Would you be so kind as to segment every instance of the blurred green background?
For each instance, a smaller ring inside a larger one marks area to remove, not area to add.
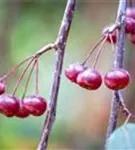
[[[90,150],[103,149],[103,147],[108,121],[112,92],[103,85],[99,90],[94,91],[90,91],[83,89],[69,81],[64,74],[64,69],[70,64],[74,62],[82,62],[88,52],[94,44],[101,37],[102,30],[105,26],[114,22],[117,14],[118,1],[106,0],[100,0],[96,1],[88,0],[77,0],[77,5],[68,40],[66,49],[60,89],[58,100],[57,116],[49,142],[49,149],[86,149]],[[13,65],[20,62],[27,57],[34,53],[44,45],[55,41],[63,15],[66,3],[66,0],[0,0],[0,74],[1,76],[7,72]],[[0,149],[4,150],[5,149],[35,149],[38,143],[45,118],[45,114],[41,117],[29,117],[25,119],[13,118],[7,118],[0,114]],[[39,69],[39,80],[40,94],[49,100],[49,93],[51,85],[53,71],[55,60],[55,54],[53,51],[46,54],[40,58]],[[135,74],[134,68],[135,60],[135,53],[134,46],[130,44],[130,42],[126,41],[125,64],[125,68],[127,68],[131,75],[132,81],[128,88],[124,90],[124,97],[129,108],[133,111],[135,110],[134,94],[135,84],[134,78]],[[104,75],[112,66],[113,55],[110,44],[106,44],[104,47],[97,65],[97,69]],[[17,79],[23,68],[20,68],[14,75],[9,78],[7,85],[7,93],[12,93]],[[35,77],[33,73],[28,90],[27,95],[34,94],[35,90]],[[17,93],[17,97],[21,97],[23,93],[23,88],[28,75],[26,75],[19,88]],[[120,113],[118,124],[119,126],[125,119],[124,115]],[[94,54],[87,65],[90,67],[95,55]]]

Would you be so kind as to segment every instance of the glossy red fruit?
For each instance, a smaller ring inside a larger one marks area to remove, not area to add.
[[[6,86],[4,81],[0,81],[0,95],[6,92],[5,91]]]
[[[102,82],[102,78],[100,74],[100,73],[95,70],[91,69],[88,69],[78,75],[77,80],[77,84],[84,88],[88,89],[89,90],[95,90],[99,88],[101,86]]]
[[[111,33],[110,34],[107,30],[109,29],[109,27],[105,27],[103,31],[103,35],[105,36],[107,42],[111,43],[111,39],[114,44],[117,42],[117,34],[116,30]]]
[[[116,90],[122,89],[124,88],[129,84],[130,76],[128,72],[129,71],[127,71],[123,69],[116,69],[118,70],[113,70],[108,72],[105,76],[104,80],[105,84],[109,89]]]
[[[28,110],[26,109],[22,103],[22,101],[20,101],[20,108],[17,114],[15,115],[20,118],[25,118],[29,116],[30,114]]]
[[[135,8],[127,8],[126,13],[126,17],[132,18],[135,19]]]
[[[6,116],[8,117],[12,117],[15,116],[18,111],[19,111],[19,106],[20,108],[19,103],[19,101],[16,97],[11,95],[4,94],[0,96],[0,112]]]
[[[67,69],[66,67],[65,74],[66,76],[70,81],[75,82],[76,82],[76,79],[79,73],[83,72],[86,68],[85,66],[78,63],[74,63],[74,64],[69,65]]]
[[[135,33],[135,20],[133,19],[129,19],[131,18],[127,19],[126,20],[126,30],[125,28],[126,32],[126,33],[130,33],[131,34]]]
[[[28,112],[29,110],[29,113],[35,116],[41,116],[45,112],[47,107],[47,103],[45,99],[42,97],[38,95],[33,95],[31,96],[27,96],[24,100],[23,98],[22,103],[24,107]]]

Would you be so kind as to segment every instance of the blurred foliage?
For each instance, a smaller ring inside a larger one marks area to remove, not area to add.
[[[1,71],[1,75],[7,72],[7,70],[17,63],[29,56],[46,44],[52,42],[56,39],[66,3],[66,0],[35,0],[31,1],[21,0],[0,0],[0,36],[4,39],[7,46],[5,49],[1,44],[0,47],[0,52],[4,52],[0,56],[0,60],[2,64]],[[57,118],[55,123],[53,129],[49,143],[49,149],[102,149],[105,137],[106,128],[107,128],[108,117],[111,99],[111,92],[103,86],[99,90],[92,92],[81,88],[67,80],[64,75],[64,71],[63,70],[60,89],[57,113]],[[114,22],[116,16],[118,3],[115,1],[91,1],[85,1],[79,0],[77,4],[76,10],[71,28],[65,55],[64,68],[69,64],[76,61],[82,61],[90,48],[100,37],[103,27],[107,24]],[[0,149],[36,149],[41,132],[45,117],[44,115],[41,117],[28,117],[27,119],[7,118],[1,115],[0,122]],[[52,51],[41,57],[39,67],[39,78],[40,94],[44,96],[49,101],[49,93],[51,85],[53,71],[55,60],[55,53]],[[104,73],[111,68],[112,60],[112,54],[110,45],[106,45],[102,53],[97,66],[97,69]],[[16,79],[24,68],[22,66],[8,81],[7,92],[11,93],[15,84]],[[27,95],[35,93],[35,75],[33,74],[28,90]],[[27,76],[22,81],[17,94],[21,98],[23,89]],[[5,33],[9,32],[7,38],[5,38]],[[94,58],[93,56],[88,65],[89,66]],[[128,60],[129,53],[126,58]],[[8,26],[4,27],[6,23]],[[5,66],[7,64],[8,69]]]

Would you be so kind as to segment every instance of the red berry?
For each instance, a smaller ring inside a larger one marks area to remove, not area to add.
[[[5,93],[5,88],[6,86],[4,81],[0,81],[0,95],[4,93]]]
[[[118,70],[109,71],[105,76],[104,80],[105,84],[109,89],[116,90],[122,89],[126,87],[129,83],[130,77],[129,73],[127,71],[123,69],[116,69]]]
[[[135,31],[135,20],[133,19],[127,18],[126,21],[126,30],[125,28],[126,32],[127,33],[131,33],[132,35]]]
[[[135,19],[135,8],[127,8],[126,13],[126,17],[132,18]]]
[[[15,114],[16,116],[16,114],[19,110],[19,103],[18,99],[14,96],[4,94],[0,96],[0,112],[6,116],[9,117],[13,117]]]
[[[109,27],[105,27],[103,31],[103,35],[105,36],[107,42],[111,43],[111,38],[112,40],[112,42],[115,44],[117,40],[117,34],[116,30],[111,33],[110,34],[107,30],[109,29]]]
[[[73,82],[76,82],[76,79],[79,73],[83,72],[86,68],[85,66],[78,63],[75,63],[70,65],[68,66],[70,67],[66,68],[65,73],[66,77]]]
[[[102,81],[102,77],[101,77],[100,73],[95,70],[89,69],[86,70],[78,75],[77,80],[77,84],[84,88],[88,89],[89,90],[94,90],[98,89],[101,85]]]
[[[30,112],[29,113],[35,116],[42,116],[40,115],[44,114],[45,110],[46,110],[47,106],[46,100],[42,97],[37,95],[31,95],[33,96],[29,96],[22,100],[23,105],[26,110]]]
[[[20,108],[17,114],[15,115],[20,118],[24,118],[28,117],[30,113],[29,112],[26,108],[25,110],[24,104],[23,106],[22,101],[20,101]]]

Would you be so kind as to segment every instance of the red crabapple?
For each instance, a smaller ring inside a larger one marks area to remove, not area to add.
[[[104,80],[105,84],[109,89],[116,90],[122,89],[126,87],[129,83],[130,77],[129,73],[125,70],[123,69],[119,69],[110,71],[105,75]]]
[[[73,82],[76,82],[76,79],[79,73],[83,72],[86,68],[84,65],[78,63],[74,63],[74,64],[69,65],[67,69],[66,67],[65,73],[66,77]]]
[[[28,96],[22,100],[22,103],[25,109],[29,111],[29,113],[35,116],[40,116],[45,112],[47,107],[47,103],[46,100],[42,97],[38,95],[30,95],[32,96]]]
[[[86,70],[78,75],[77,80],[77,84],[84,88],[88,89],[89,90],[95,90],[99,88],[101,86],[102,82],[102,78],[100,74],[100,73],[95,70],[91,69],[86,69]]]

